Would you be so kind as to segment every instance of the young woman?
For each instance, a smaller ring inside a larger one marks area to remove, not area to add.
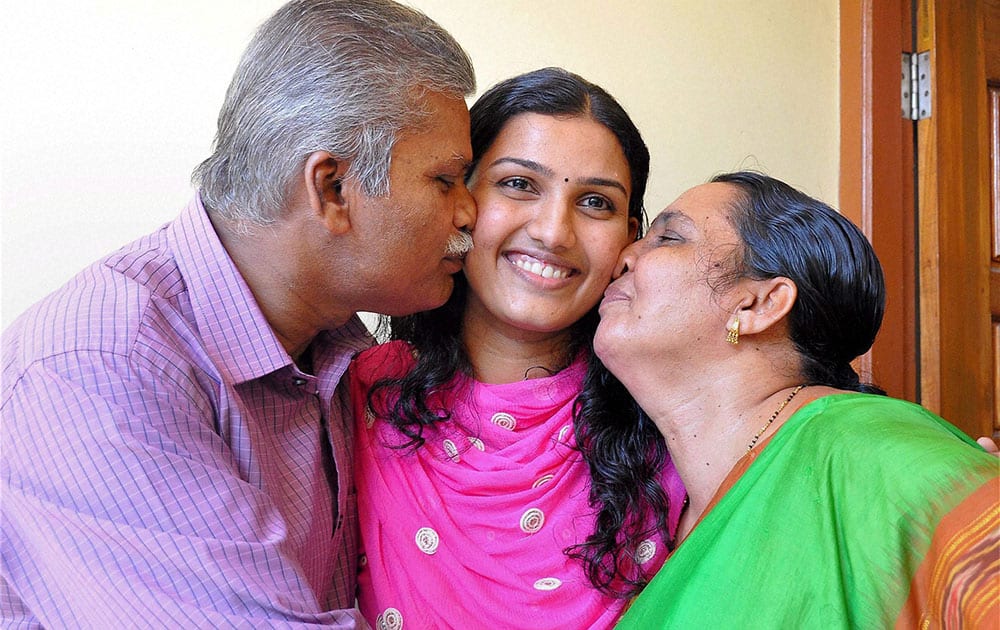
[[[511,628],[520,627],[599,628],[612,626],[626,603],[663,561],[679,511],[682,493],[651,423],[641,419],[631,398],[592,355],[598,305],[623,248],[640,234],[649,156],[639,133],[620,105],[599,87],[561,69],[545,69],[516,77],[491,88],[471,109],[474,164],[467,180],[479,210],[472,248],[451,300],[441,309],[393,322],[393,341],[358,356],[352,369],[352,393],[357,419],[357,476],[363,557],[359,601],[363,614],[379,628]],[[650,482],[640,485],[623,478],[608,482],[611,470],[629,470]],[[590,466],[580,457],[579,444],[591,452]],[[641,443],[652,447],[640,453],[628,445]],[[664,491],[660,479],[674,479]]]
[[[888,628],[995,627],[1000,616],[998,551],[1000,547],[1000,486],[997,460],[945,421],[917,405],[879,395],[880,390],[861,383],[850,362],[870,347],[882,322],[884,282],[880,263],[860,230],[829,207],[771,178],[751,172],[724,175],[683,194],[654,220],[646,237],[622,254],[623,274],[606,291],[595,341],[596,353],[629,389],[658,428],[690,497],[679,526],[680,545],[624,616],[620,628]]]

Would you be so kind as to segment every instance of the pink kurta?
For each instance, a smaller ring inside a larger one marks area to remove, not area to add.
[[[396,429],[364,412],[368,389],[377,378],[404,373],[415,363],[407,346],[395,341],[368,351],[357,358],[351,369],[351,392],[357,420],[356,464],[362,547],[359,582],[361,611],[376,628],[611,628],[626,602],[603,595],[589,584],[580,562],[565,556],[565,548],[583,541],[594,530],[593,510],[588,504],[589,473],[574,445],[572,408],[587,367],[581,359],[554,376],[507,384],[483,384],[458,376],[454,390],[429,401],[452,411],[452,420],[424,430],[425,445],[416,451],[389,448],[404,441]],[[648,540],[639,552],[650,572],[662,563],[666,549],[659,537]]]

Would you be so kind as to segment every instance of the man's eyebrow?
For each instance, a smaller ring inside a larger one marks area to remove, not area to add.
[[[504,163],[513,163],[548,177],[554,176],[554,171],[547,167],[535,161],[512,157],[501,157],[490,164],[489,167]]]
[[[473,161],[468,159],[467,157],[459,153],[454,153],[446,162],[449,166],[453,164],[457,164],[462,173],[468,172],[471,168],[473,164]]]

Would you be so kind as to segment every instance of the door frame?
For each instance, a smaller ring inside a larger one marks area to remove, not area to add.
[[[878,254],[886,276],[887,300],[882,329],[871,351],[857,361],[862,378],[872,380],[892,396],[913,401],[919,401],[919,370],[915,251],[915,224],[912,214],[914,202],[912,124],[902,120],[900,102],[900,54],[909,38],[909,0],[841,0],[840,7],[840,118],[841,133],[839,203],[841,212],[861,227]]]
[[[871,378],[894,396],[918,402],[947,418],[972,436],[993,434],[993,364],[989,304],[989,219],[988,120],[980,0],[958,3],[935,0],[841,0],[840,5],[841,152],[840,159],[840,210],[862,227],[882,261],[887,281],[887,305],[884,326],[872,350],[858,362],[863,376]],[[931,50],[932,116],[915,124],[901,119],[900,90],[900,52],[914,50],[913,40],[920,51]]]

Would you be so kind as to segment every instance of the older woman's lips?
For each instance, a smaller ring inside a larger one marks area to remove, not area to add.
[[[601,304],[604,305],[620,301],[626,301],[630,299],[628,295],[623,291],[613,286],[611,286],[606,290]]]

